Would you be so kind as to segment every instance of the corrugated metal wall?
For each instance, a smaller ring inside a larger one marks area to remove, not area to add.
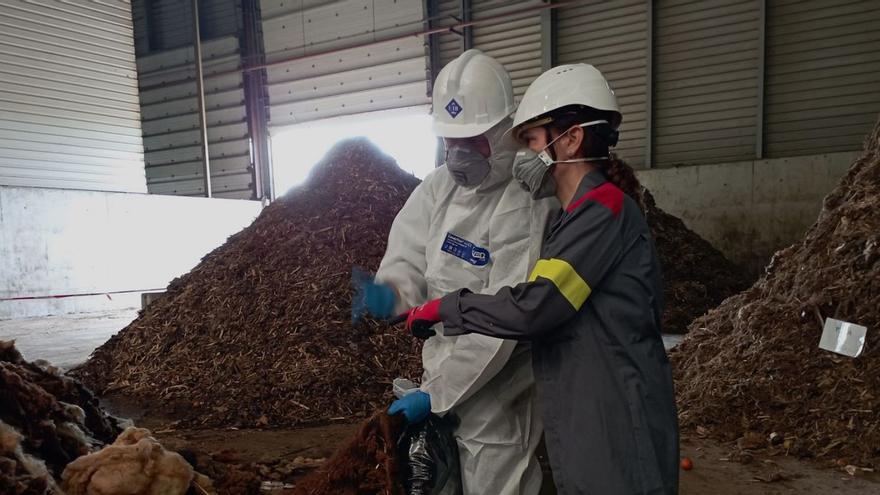
[[[134,29],[135,49],[138,56],[149,52],[150,48],[150,43],[148,30],[149,22],[148,14],[144,0],[132,0],[131,4]]]
[[[145,192],[145,186],[131,10],[128,2],[113,0],[83,4],[76,2],[0,0],[0,184],[114,191]]]
[[[574,7],[561,8],[557,14],[557,64],[589,63],[597,67],[609,81],[617,97],[624,118],[620,130],[621,136],[616,152],[632,166],[641,167],[645,164],[646,141],[646,104],[648,89],[649,56],[648,51],[648,3],[644,0],[590,1]]]
[[[150,193],[198,196],[204,195],[204,170],[196,93],[194,52],[191,46],[153,54],[138,58],[147,181]],[[252,197],[253,175],[250,169],[250,148],[245,109],[238,38],[231,36],[204,42],[202,46],[205,96],[209,143],[212,192],[215,197],[248,199]]]
[[[758,115],[760,0],[710,0],[699,2],[688,0],[665,0],[655,5],[654,35],[654,164],[668,166],[743,160],[755,157]]]
[[[460,33],[445,33],[433,36],[439,43],[439,66],[437,72],[444,66],[454,59],[463,52],[464,42],[461,30],[456,30]],[[437,0],[438,16],[435,20],[435,24],[442,26],[450,26],[456,24],[465,17],[460,8],[462,4],[461,0]]]
[[[531,11],[509,16],[498,22],[490,22],[485,25],[477,25],[473,27],[473,46],[496,58],[509,72],[513,82],[515,99],[519,101],[529,84],[542,72],[541,43],[541,13],[536,11]],[[477,20],[484,19],[514,12],[543,4],[542,0],[472,0],[472,19]]]
[[[200,27],[200,34],[203,39],[212,39],[239,33],[241,23],[241,6],[239,0],[200,0],[199,5],[201,22]]]
[[[427,63],[425,40],[420,36],[412,36],[386,42],[379,41],[423,30],[424,8],[421,0],[345,0],[331,3],[303,0],[262,0],[261,5],[267,63],[292,60],[275,65],[267,70],[269,84],[270,126],[276,127],[338,116],[421,105],[429,102],[426,83]]]
[[[666,0],[652,3],[640,0],[587,1],[556,11],[554,29],[556,63],[590,62],[607,74],[620,99],[625,116],[620,153],[635,166],[645,163],[646,137],[653,139],[653,163],[660,166],[727,162],[764,156],[791,156],[857,149],[880,110],[880,4],[872,0],[706,0]],[[119,190],[144,190],[144,146],[150,192],[201,194],[201,167],[193,80],[190,2],[183,0],[109,0],[99,3],[0,0],[0,175],[4,183]],[[424,27],[422,0],[261,0],[268,63],[294,59],[268,69],[271,125],[280,126],[336,116],[427,104],[425,38],[415,36],[377,43]],[[215,191],[222,197],[250,197],[252,187],[237,38],[227,35],[205,44],[206,85]],[[534,10],[472,28],[472,44],[500,60],[512,74],[518,97],[541,71],[542,50],[541,12]],[[470,12],[463,14],[461,0],[438,0],[434,25],[450,25],[469,17],[478,20],[544,4],[540,1],[471,0]],[[205,38],[238,32],[242,23],[239,0],[203,0],[201,18]],[[461,34],[437,34],[441,66],[459,54],[466,43]],[[132,50],[152,54],[139,62],[142,109],[138,103]],[[132,18],[155,32],[132,33]]]
[[[149,0],[149,4],[151,19],[150,25],[152,40],[151,52],[167,50],[185,46],[193,43],[192,5],[190,0]]]
[[[770,0],[767,7],[765,126],[765,149],[768,156],[776,157],[860,149],[865,135],[880,114],[880,2],[872,0],[842,2],[833,0],[793,1]]]
[[[137,56],[145,55],[152,52],[163,51],[187,46],[193,44],[192,4],[190,0],[131,0],[135,29]],[[202,39],[211,39],[238,34],[241,26],[241,6],[239,0],[199,0],[200,22],[200,32]]]

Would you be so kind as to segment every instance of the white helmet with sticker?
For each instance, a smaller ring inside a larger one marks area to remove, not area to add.
[[[511,78],[501,64],[493,58],[476,49],[466,51],[448,64],[440,72],[433,86],[433,130],[437,136],[451,138],[463,138],[481,135],[514,112],[515,108]]]

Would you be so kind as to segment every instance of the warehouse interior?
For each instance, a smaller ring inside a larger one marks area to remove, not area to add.
[[[880,178],[880,2],[866,0],[0,0],[0,397],[0,493],[118,493],[440,493],[440,486],[418,491],[405,481],[406,455],[396,454],[402,426],[375,412],[388,409],[395,379],[422,380],[422,343],[398,326],[352,318],[357,269],[376,272],[390,242],[388,229],[422,179],[444,172],[448,142],[434,132],[431,96],[442,69],[473,48],[498,61],[509,75],[517,105],[538,77],[563,64],[591,64],[609,81],[623,117],[614,153],[633,168],[643,188],[640,207],[652,234],[663,275],[663,337],[675,381],[681,449],[677,494],[880,493]],[[533,494],[569,493],[555,487],[546,452],[540,451],[543,480]],[[138,446],[153,453],[119,465]],[[126,492],[146,474],[143,490]]]

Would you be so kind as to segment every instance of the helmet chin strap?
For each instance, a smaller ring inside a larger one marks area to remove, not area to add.
[[[574,163],[583,162],[602,161],[606,161],[611,159],[607,156],[602,156],[600,157],[590,157],[574,159],[566,160],[562,160],[556,161],[553,163]]]
[[[557,158],[554,146],[555,142],[561,138],[566,133],[563,133],[551,140],[549,129],[544,126],[545,134],[545,141],[549,141],[548,145],[542,150],[551,160],[549,160],[542,158],[546,165],[549,167],[556,164],[577,163],[596,161],[605,161],[610,160],[610,156],[589,157],[563,160],[557,160]],[[577,127],[585,128],[591,126],[601,124],[608,124],[607,120],[596,120],[572,126],[572,128]]]

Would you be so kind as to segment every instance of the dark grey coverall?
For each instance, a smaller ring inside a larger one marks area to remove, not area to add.
[[[505,339],[533,340],[533,360],[540,412],[544,423],[548,454],[559,494],[617,495],[677,493],[679,451],[677,418],[671,370],[660,336],[662,301],[661,273],[649,228],[637,204],[596,170],[584,177],[569,207],[550,228],[537,263],[528,282],[499,290],[495,295],[476,294],[464,289],[443,297],[440,308],[446,336],[475,332]]]

